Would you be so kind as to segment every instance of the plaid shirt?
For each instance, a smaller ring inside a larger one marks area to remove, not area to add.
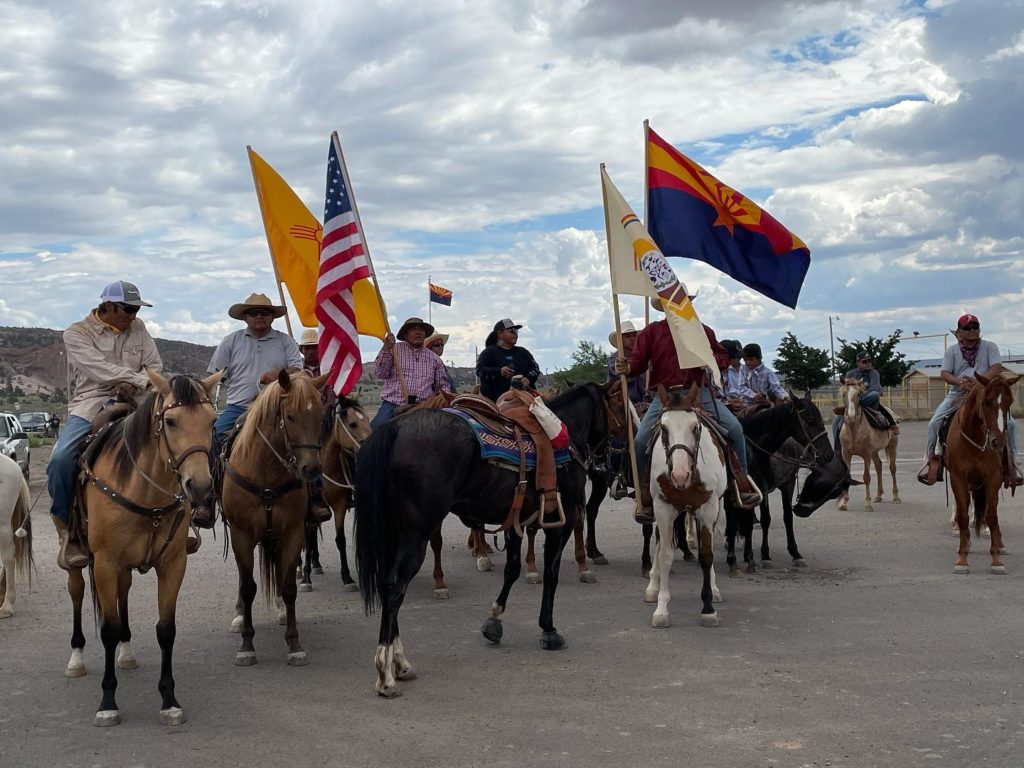
[[[781,385],[775,373],[762,363],[756,368],[751,369],[744,366],[740,391],[741,396],[748,402],[753,402],[755,394],[762,394],[769,400],[780,400],[788,398],[788,393]]]
[[[398,341],[395,346],[401,366],[402,374],[408,388],[409,395],[414,395],[418,399],[427,399],[440,391],[453,392],[443,361],[439,356],[425,347],[414,349],[404,341]],[[382,348],[375,361],[374,373],[384,384],[381,394],[381,400],[397,404],[405,402],[395,367],[394,358],[389,350]]]

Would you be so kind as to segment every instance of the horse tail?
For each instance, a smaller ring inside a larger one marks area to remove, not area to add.
[[[972,500],[974,508],[974,528],[976,535],[979,535],[983,524],[986,505],[986,499],[985,490],[982,486],[972,491]]]
[[[267,605],[272,607],[278,595],[278,558],[279,540],[276,535],[267,536],[258,543],[260,577],[263,594]]]
[[[380,591],[395,557],[397,546],[397,528],[390,509],[385,505],[387,490],[397,481],[391,474],[391,461],[398,434],[398,425],[392,421],[373,432],[358,451],[355,469],[355,506],[354,529],[356,543],[355,556],[360,590],[366,612],[370,613],[380,605]]]
[[[11,522],[15,538],[15,552],[13,572],[15,576],[27,579],[30,586],[34,563],[32,551],[32,534],[29,499],[29,490],[26,482],[22,479]]]

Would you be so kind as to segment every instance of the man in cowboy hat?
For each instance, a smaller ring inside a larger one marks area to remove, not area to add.
[[[320,364],[318,344],[319,340],[319,334],[317,329],[305,328],[302,332],[298,344],[299,349],[303,359],[303,366],[305,371],[314,377],[320,376]]]
[[[522,376],[527,387],[534,387],[540,375],[540,370],[532,354],[526,349],[518,345],[518,332],[523,326],[505,318],[497,322],[485,341],[485,349],[478,357],[476,370],[480,383],[480,394],[496,401],[500,395],[509,391],[513,376]]]
[[[395,336],[387,334],[375,361],[374,373],[383,383],[380,408],[370,423],[374,429],[390,421],[399,405],[429,398],[440,391],[452,392],[445,366],[438,355],[423,346],[425,339],[434,334],[434,327],[420,318],[412,317],[404,321],[397,334],[397,344]]]
[[[259,393],[259,386],[274,382],[283,368],[289,373],[299,373],[303,366],[303,357],[296,342],[288,335],[272,328],[272,321],[285,315],[286,307],[273,304],[266,295],[253,293],[243,302],[232,305],[227,312],[231,318],[245,322],[246,327],[227,335],[217,347],[208,366],[209,374],[224,369],[228,384],[227,405],[219,414],[214,426],[216,441],[219,445]],[[307,519],[314,524],[331,520],[331,513],[314,487],[310,483],[310,506]],[[193,521],[200,527],[213,527],[216,514],[211,510],[209,515]]]
[[[619,378],[615,365],[618,358],[618,342],[620,334],[624,354],[627,361],[635,345],[639,331],[631,321],[627,320],[621,324],[619,335],[614,330],[608,335],[609,344],[616,349],[609,356],[607,367],[608,381],[613,381]],[[639,374],[628,379],[628,391],[631,402],[635,405],[640,405],[645,395],[646,391],[644,374]]]
[[[447,342],[449,338],[449,334],[434,333],[426,338],[423,345],[441,358],[443,363],[443,353]],[[455,383],[454,379],[446,364],[445,371],[452,392],[455,392]]]
[[[51,516],[58,531],[60,542],[57,565],[64,569],[85,567],[88,563],[88,554],[78,541],[70,540],[67,528],[71,504],[75,491],[75,479],[78,463],[78,446],[89,434],[92,421],[98,413],[113,402],[119,392],[133,391],[139,401],[150,382],[144,369],[160,372],[163,365],[158,351],[142,320],[136,318],[140,308],[153,306],[141,298],[138,287],[124,280],[106,285],[101,294],[98,306],[83,319],[71,325],[63,334],[72,393],[68,418],[47,465],[47,482],[51,500]]]

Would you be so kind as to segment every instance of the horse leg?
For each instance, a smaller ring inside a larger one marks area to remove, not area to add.
[[[430,537],[430,545],[433,553],[434,561],[433,575],[434,583],[433,597],[437,599],[449,599],[449,590],[444,580],[444,574],[441,559],[441,553],[443,542],[440,524]]]
[[[841,511],[847,511],[849,503],[849,489],[845,488],[840,497],[837,509]],[[841,454],[848,471],[851,469],[852,453],[846,446],[841,444]]]
[[[970,552],[969,506],[970,502],[970,494],[965,480],[958,476],[949,473],[950,485],[954,496],[956,511],[956,521],[959,531],[959,537],[958,558],[954,567],[954,573],[961,574],[968,574],[970,570],[967,556]]]
[[[469,535],[469,545],[471,552],[476,558],[477,570],[481,572],[488,572],[493,570],[493,565],[489,557],[491,551],[486,542],[484,532],[482,528],[471,528]]]
[[[806,562],[799,550],[795,539],[794,516],[792,510],[792,496],[795,486],[795,480],[791,480],[779,488],[782,496],[784,523],[787,541],[787,550],[793,561],[793,565],[798,568],[806,568]]]
[[[347,556],[347,545],[344,525],[347,512],[347,496],[346,501],[339,507],[335,509],[335,523],[336,529],[335,542],[340,555],[341,569],[341,576],[343,584],[343,591],[350,592],[358,591],[358,587],[351,574]]]
[[[596,536],[596,521],[600,506],[607,493],[607,480],[604,472],[591,474],[592,487],[590,496],[586,504],[586,554],[596,565],[608,565],[608,559],[598,548]]]
[[[673,508],[669,507],[659,500],[655,500],[655,515],[660,536],[657,542],[650,579],[645,595],[645,601],[658,603],[652,617],[652,627],[664,628],[669,626],[668,604],[671,596],[669,590],[669,577],[674,555],[673,534],[674,522],[679,513]]]
[[[234,662],[236,666],[249,666],[257,663],[253,642],[255,632],[252,620],[252,607],[257,588],[253,573],[254,565],[254,543],[244,540],[238,529],[233,529],[231,541],[239,574],[239,596],[235,607],[241,611],[232,626],[239,624],[242,637],[241,645]]]
[[[567,520],[566,525],[560,528],[550,528],[545,530],[544,556],[544,580],[540,614],[538,623],[542,631],[540,642],[542,649],[551,651],[562,650],[567,646],[565,640],[557,631],[553,623],[553,615],[554,599],[558,584],[561,555],[569,536],[574,520]],[[571,509],[566,516],[575,515],[577,509]]]
[[[309,658],[299,641],[295,604],[297,593],[296,581],[290,576],[301,559],[303,530],[307,527],[303,524],[299,530],[286,531],[278,545],[274,554],[277,559],[276,568],[278,593],[283,601],[286,614],[286,628],[284,638],[288,647],[287,662],[288,666],[303,666],[309,664]]]
[[[102,727],[120,724],[120,717],[115,698],[117,684],[116,673],[116,652],[121,636],[120,622],[117,611],[119,578],[116,566],[110,563],[102,553],[94,553],[93,571],[95,595],[98,603],[101,616],[100,636],[104,649],[105,668],[101,686],[103,692],[101,702],[94,718],[94,725]]]
[[[319,526],[315,525],[304,525],[304,543],[305,557],[301,556],[303,554],[300,550],[299,562],[301,569],[301,579],[298,587],[298,591],[305,592],[309,592],[313,590],[311,579],[312,565],[315,549],[317,545],[317,534],[319,530]]]
[[[14,568],[16,548],[14,538],[14,525],[12,519],[9,524],[0,525],[0,590],[3,594],[3,599],[0,605],[0,619],[13,617],[16,599],[15,575]]]
[[[999,575],[1007,574],[1006,566],[1002,562],[1000,557],[1002,545],[1002,540],[1000,526],[998,518],[998,496],[1001,477],[994,483],[989,483],[987,487],[975,493],[975,504],[981,501],[984,505],[984,520],[990,532],[991,573]]]
[[[584,537],[584,511],[578,508],[573,526],[574,554],[578,570],[578,580],[582,583],[596,583],[596,577],[590,571],[587,560]]]
[[[742,526],[739,532],[744,538],[744,545],[743,550],[746,567],[747,574],[757,573],[757,565],[753,553],[753,539],[754,517],[752,510],[742,510],[743,517]]]
[[[877,494],[873,500],[876,503],[883,501],[884,487],[881,456],[880,452],[875,452],[873,456],[872,463],[874,467],[877,481]]]
[[[68,591],[71,598],[73,609],[73,631],[71,641],[71,656],[65,670],[65,676],[72,678],[84,676],[86,671],[83,654],[85,642],[85,638],[82,628],[82,607],[85,590],[85,582],[82,569],[71,569],[68,573]]]
[[[314,534],[311,538],[309,553],[309,557],[311,568],[312,575],[323,575],[323,568],[320,559],[319,542],[321,531],[319,524],[312,526]]]
[[[871,467],[874,459],[869,453],[864,457],[864,466],[863,479],[865,491],[865,510],[869,512],[873,511],[873,507],[870,489],[870,475]]]
[[[714,627],[719,625],[719,619],[713,604],[715,590],[713,564],[712,530],[701,523],[698,517],[697,521],[699,540],[698,558],[702,570],[703,580],[701,592],[702,608],[700,619],[701,625],[705,627]]]
[[[381,623],[378,648],[374,658],[378,676],[375,689],[379,695],[389,698],[402,695],[397,686],[397,680],[410,680],[415,678],[415,673],[405,654],[404,647],[399,637],[398,614],[406,593],[408,584],[419,569],[425,557],[427,539],[401,542],[387,581],[381,585]]]
[[[535,545],[535,541],[538,528],[530,528],[527,532],[526,576],[525,579],[527,583],[534,584],[542,583],[542,577],[536,568]]]
[[[499,644],[503,634],[502,616],[505,612],[509,595],[513,585],[519,578],[522,566],[521,555],[522,539],[511,530],[505,530],[506,562],[503,575],[503,583],[499,594],[492,606],[492,615],[484,623],[481,628],[481,632],[487,640],[493,644]]]
[[[121,636],[117,653],[117,667],[124,670],[130,670],[138,668],[137,659],[130,645],[131,637],[131,632],[129,624],[128,603],[128,597],[132,582],[132,574],[130,570],[126,570],[119,573],[118,596],[118,609],[121,626]]]
[[[186,723],[186,716],[175,696],[175,685],[172,668],[173,648],[176,636],[176,603],[185,572],[186,558],[184,551],[180,551],[180,555],[166,565],[157,567],[159,620],[156,626],[156,634],[161,653],[161,667],[158,688],[162,698],[160,713],[160,721],[162,725],[173,726]]]
[[[687,562],[693,561],[694,557],[690,549],[689,545],[691,537],[691,532],[690,527],[693,519],[687,515],[679,515],[674,522],[674,529],[676,546],[683,554],[683,560]]]
[[[642,525],[642,532],[643,540],[641,560],[642,574],[643,578],[648,578],[652,569],[651,546],[651,539],[654,532],[654,525],[646,523]]]
[[[725,529],[726,551],[726,559],[729,570],[729,577],[735,577],[742,574],[739,568],[735,549],[738,526],[736,516],[738,511],[727,505],[726,508],[726,525]]]
[[[886,452],[892,480],[893,493],[892,500],[894,504],[900,504],[901,500],[897,483],[896,474],[897,443],[895,439],[891,439],[886,448]]]
[[[769,532],[771,521],[769,498],[769,492],[765,492],[760,507],[760,524],[762,536],[760,549],[761,563],[763,568],[771,568],[773,564],[770,557],[769,540]]]

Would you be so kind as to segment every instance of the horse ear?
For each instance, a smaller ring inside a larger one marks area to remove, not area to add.
[[[320,376],[313,378],[313,384],[318,390],[322,389],[327,382],[330,376],[330,373],[327,373]]]
[[[669,401],[668,393],[666,389],[663,384],[659,383],[658,386],[658,397],[663,406],[667,406]]]
[[[975,373],[975,379],[983,385],[987,385],[990,383],[990,379],[979,373]]]
[[[226,369],[221,369],[200,382],[208,395],[212,395],[216,386],[221,379]]]
[[[160,394],[165,396],[170,394],[170,386],[168,381],[159,373],[148,368],[144,368],[149,379],[153,386]]]
[[[687,398],[688,407],[692,409],[696,403],[699,396],[699,389],[697,384],[693,383],[690,388],[687,394]]]
[[[810,389],[805,389],[804,396],[803,400],[804,399],[810,402],[812,401],[812,397]]]
[[[290,391],[291,385],[291,380],[290,375],[286,369],[282,368],[279,372],[278,377],[278,382],[281,388],[285,392]]]

